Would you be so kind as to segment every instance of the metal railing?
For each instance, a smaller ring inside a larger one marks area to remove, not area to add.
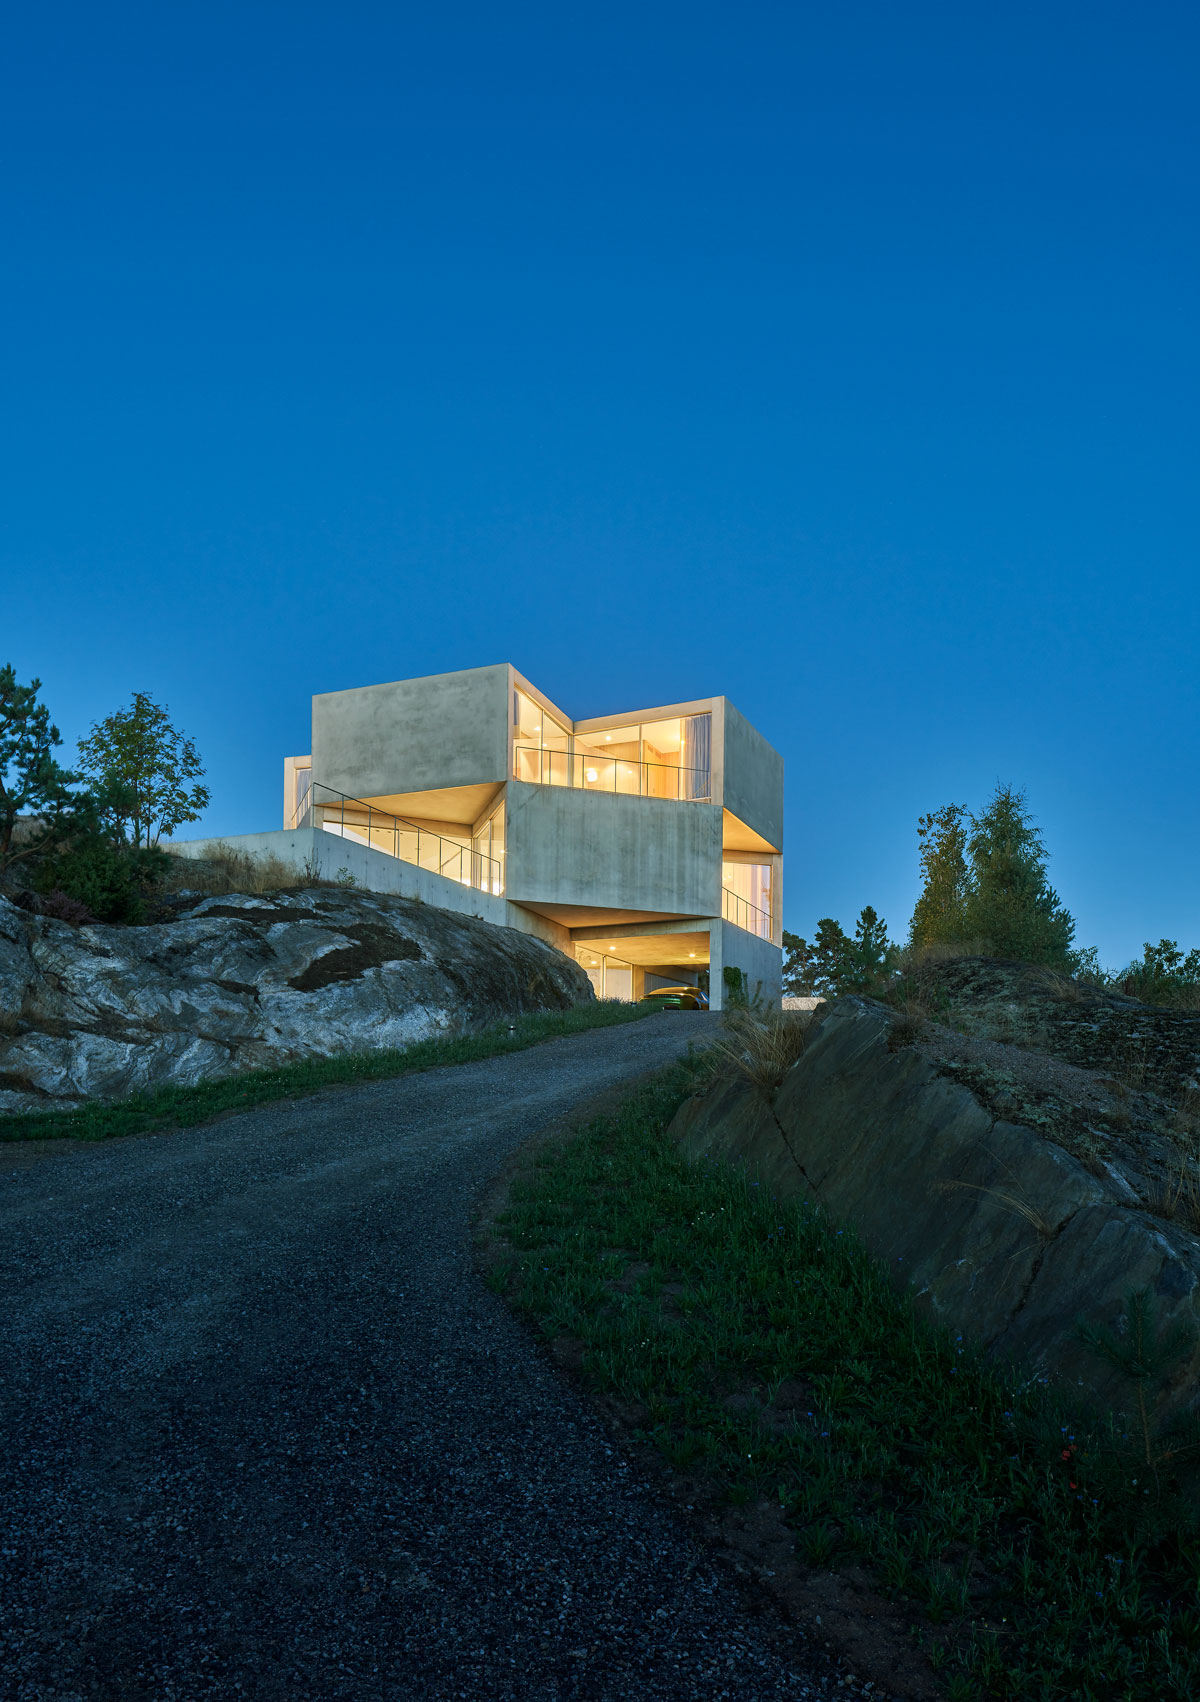
[[[496,894],[503,893],[503,868],[500,861],[475,850],[469,843],[465,844],[409,822],[364,801],[349,797],[314,781],[301,798],[291,823],[292,829],[312,825],[480,891]]]
[[[588,752],[554,751],[523,744],[513,746],[513,777],[528,782],[631,795],[666,798],[676,801],[711,801],[711,770],[635,761]]]
[[[772,938],[772,919],[770,913],[751,903],[727,887],[723,887],[722,915],[725,919],[746,930],[768,940]]]

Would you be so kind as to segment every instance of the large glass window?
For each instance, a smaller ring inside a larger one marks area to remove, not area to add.
[[[544,784],[567,785],[572,784],[571,739],[569,730],[518,687],[514,692],[514,776],[518,779]]]
[[[722,861],[722,882],[724,893],[723,915],[738,925],[769,939],[772,930],[771,865],[765,864]]]
[[[711,715],[707,714],[587,730],[574,736],[570,783],[580,788],[681,800],[702,800],[711,796]]]
[[[485,891],[501,894],[505,891],[505,807],[503,799],[481,826],[473,840],[473,850],[476,856],[475,884]]]
[[[578,943],[575,950],[577,960],[585,970],[598,998],[617,999],[629,1002],[633,999],[633,965],[606,951],[598,952]]]

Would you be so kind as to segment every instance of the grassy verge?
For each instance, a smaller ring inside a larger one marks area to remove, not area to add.
[[[487,1279],[551,1341],[573,1342],[589,1386],[640,1411],[639,1433],[675,1471],[704,1480],[725,1503],[769,1503],[789,1529],[802,1568],[864,1569],[903,1612],[903,1626],[951,1702],[996,1698],[1162,1699],[1200,1696],[1200,1538],[1185,1505],[1152,1488],[1115,1424],[1087,1426],[1054,1402],[1044,1384],[999,1371],[959,1339],[922,1321],[862,1246],[808,1203],[779,1204],[728,1165],[689,1166],[664,1128],[695,1079],[693,1065],[675,1068],[632,1096],[619,1113],[533,1155],[516,1174],[491,1231],[504,1247]]]
[[[385,1079],[440,1066],[463,1063],[516,1051],[550,1039],[632,1021],[653,1013],[646,1007],[611,1001],[599,1001],[561,1011],[529,1013],[463,1036],[430,1039],[402,1049],[386,1049],[303,1060],[275,1069],[247,1072],[189,1087],[166,1088],[114,1102],[90,1104],[77,1110],[0,1116],[0,1141],[64,1138],[95,1140],[198,1124],[226,1112],[313,1093],[331,1085]]]

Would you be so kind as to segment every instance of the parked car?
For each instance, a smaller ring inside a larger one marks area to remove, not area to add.
[[[709,1003],[706,994],[696,988],[687,986],[672,986],[656,989],[644,995],[643,1002],[660,1008],[671,1009],[709,1009]]]

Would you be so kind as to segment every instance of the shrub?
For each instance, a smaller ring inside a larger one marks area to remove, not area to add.
[[[109,923],[137,924],[144,919],[147,902],[165,872],[166,858],[162,852],[112,843],[102,838],[89,836],[78,839],[42,862],[35,881],[36,890],[47,898],[53,893],[84,906],[93,919]]]
[[[59,889],[55,889],[43,895],[34,892],[24,891],[14,895],[14,902],[31,913],[51,919],[62,921],[76,927],[89,924],[97,919],[86,905]]]
[[[1200,1007],[1200,949],[1194,948],[1185,955],[1176,941],[1163,938],[1155,945],[1145,941],[1142,961],[1131,964],[1113,978],[1115,989],[1149,1004],[1195,1009]]]

